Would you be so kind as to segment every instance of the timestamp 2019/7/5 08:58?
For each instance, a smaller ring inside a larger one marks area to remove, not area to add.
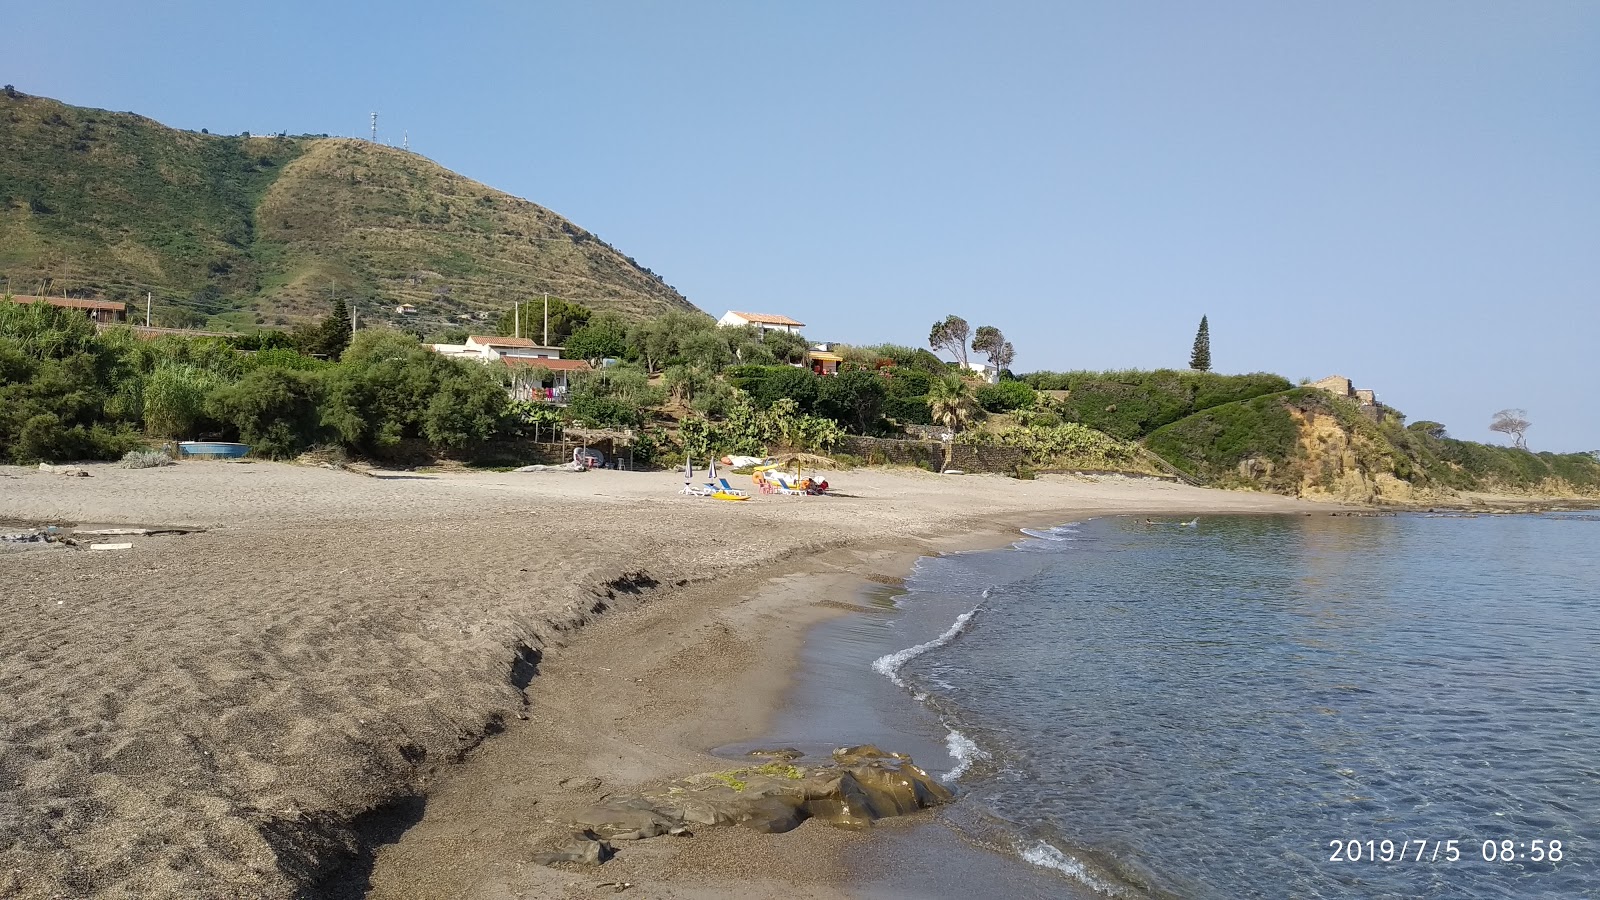
[[[1365,839],[1332,839],[1327,842],[1330,851],[1329,862],[1373,863],[1430,862],[1454,863],[1464,859],[1506,863],[1516,862],[1559,863],[1565,856],[1560,839],[1534,839],[1526,842],[1509,839],[1476,841],[1457,839]],[[1462,846],[1467,848],[1467,855],[1463,855]],[[1478,853],[1471,854],[1475,845]]]

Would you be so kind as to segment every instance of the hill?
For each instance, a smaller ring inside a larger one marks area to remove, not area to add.
[[[1450,498],[1457,491],[1592,497],[1600,495],[1600,459],[1589,453],[1540,453],[1449,438],[1439,423],[1420,421],[1406,428],[1400,415],[1391,411],[1378,421],[1354,403],[1315,388],[1303,387],[1211,407],[1156,429],[1145,438],[1146,446],[1185,472],[1223,486],[1253,487],[1302,497],[1371,503],[1429,503]]]
[[[171,129],[143,116],[76,107],[7,89],[0,93],[0,274],[17,294],[49,293],[140,301],[149,290],[166,318],[233,328],[280,325],[327,312],[331,292],[354,300],[361,315],[427,330],[479,313],[493,313],[546,292],[635,318],[695,308],[670,285],[590,232],[545,208],[474,182],[416,154],[360,140],[307,136],[222,136]],[[402,303],[416,306],[417,314],[401,316],[393,310]]]

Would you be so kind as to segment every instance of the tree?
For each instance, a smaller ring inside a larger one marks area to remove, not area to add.
[[[984,354],[997,371],[1007,369],[1015,357],[1012,344],[1006,340],[1002,332],[994,326],[980,326],[976,331],[971,344],[973,351]]]
[[[1014,347],[1011,342],[1006,341],[992,358],[993,363],[1000,372],[1007,372],[1015,359]]]
[[[549,340],[553,346],[562,346],[572,333],[590,322],[592,312],[589,308],[551,295],[548,299],[549,309]],[[544,337],[545,299],[541,298],[524,302],[501,316],[497,324],[497,330],[500,335],[511,335],[518,329],[520,316],[520,336],[542,341]]]
[[[1509,435],[1513,438],[1514,446],[1519,449],[1527,449],[1525,439],[1525,431],[1533,425],[1527,418],[1527,411],[1517,408],[1509,408],[1496,412],[1490,425],[1489,430]]]
[[[627,348],[625,328],[620,321],[607,317],[601,317],[574,331],[567,339],[563,350],[566,357],[588,361],[593,366],[598,367],[603,359],[621,357]]]
[[[1212,366],[1210,348],[1208,319],[1204,314],[1200,321],[1194,342],[1189,366],[1193,370],[1203,372],[1209,372]]]
[[[326,355],[329,360],[337,360],[350,344],[352,331],[352,323],[345,299],[336,299],[330,316],[325,317],[319,327],[315,352]]]
[[[948,374],[931,382],[928,394],[928,400],[932,417],[935,422],[957,433],[975,417],[977,408],[970,383],[965,379],[953,374]],[[945,446],[944,468],[948,468],[953,441],[946,441]]]
[[[954,360],[960,364],[963,369],[967,368],[968,363],[967,346],[970,333],[970,329],[966,320],[954,315],[949,315],[943,320],[934,324],[930,332],[929,345],[933,350],[942,350],[951,354]]]

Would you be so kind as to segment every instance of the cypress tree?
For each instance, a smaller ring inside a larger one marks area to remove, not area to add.
[[[322,321],[319,344],[321,352],[325,353],[330,360],[336,361],[348,346],[351,340],[352,324],[346,302],[342,299],[336,299],[331,314]]]
[[[1207,317],[1202,315],[1194,342],[1189,366],[1193,370],[1203,372],[1211,371],[1211,360],[1208,322]]]

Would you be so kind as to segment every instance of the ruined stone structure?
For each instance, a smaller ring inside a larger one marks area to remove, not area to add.
[[[1379,401],[1373,389],[1356,389],[1349,378],[1339,375],[1332,375],[1318,381],[1310,383],[1308,386],[1357,402],[1362,412],[1375,422],[1381,422],[1396,414]]]

